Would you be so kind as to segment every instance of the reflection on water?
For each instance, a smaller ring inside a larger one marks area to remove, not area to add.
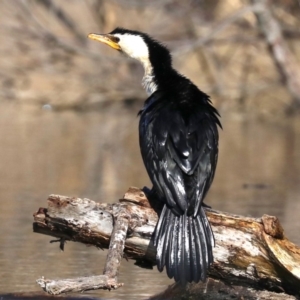
[[[32,233],[32,214],[39,206],[45,206],[48,194],[53,193],[90,198],[97,201],[114,202],[132,185],[141,187],[149,184],[138,150],[136,108],[124,108],[121,104],[104,108],[100,111],[87,113],[39,111],[26,109],[7,104],[1,106],[0,131],[1,140],[0,181],[1,194],[0,215],[1,228],[0,243],[0,293],[32,291],[41,291],[34,281],[41,276],[49,278],[62,278],[102,274],[106,252],[82,245],[69,242],[64,252],[59,251],[58,245],[49,243],[50,237]],[[215,180],[206,202],[217,209],[240,214],[258,217],[265,213],[278,216],[283,224],[287,236],[296,243],[300,243],[298,213],[300,206],[300,121],[295,119],[276,122],[261,122],[238,115],[222,117],[224,130],[221,134],[219,163]],[[87,294],[107,299],[134,299],[144,299],[166,288],[172,281],[156,270],[146,270],[136,266],[130,261],[123,260],[120,275],[120,282],[124,282],[125,286],[116,291],[94,291]]]

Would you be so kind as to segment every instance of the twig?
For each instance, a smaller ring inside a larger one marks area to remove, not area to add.
[[[261,9],[261,5],[260,4],[256,4],[254,5],[250,5],[242,8],[220,22],[205,36],[193,42],[179,48],[175,51],[174,50],[174,54],[179,55],[192,51],[199,47],[201,47],[206,44],[212,40],[220,33],[227,28],[227,27],[246,15],[248,13],[257,11]]]
[[[41,5],[45,8],[51,11],[63,25],[71,31],[75,36],[78,41],[83,45],[85,45],[87,41],[86,36],[79,32],[79,31],[76,25],[73,21],[64,11],[62,11],[64,10],[51,0],[45,0],[41,1],[36,2]]]
[[[83,47],[73,45],[73,44],[65,42],[63,39],[61,39],[44,26],[32,12],[32,11],[29,7],[28,2],[23,0],[21,1],[17,1],[14,5],[19,5],[23,11],[31,20],[34,24],[38,30],[34,33],[41,38],[55,42],[57,45],[66,50],[69,51],[84,55],[89,57],[92,59],[96,59],[101,60],[105,59],[105,56],[90,51]],[[112,60],[117,59],[117,58],[112,57]]]
[[[45,291],[50,294],[54,295],[58,295],[63,293],[74,292],[80,292],[89,290],[104,289],[109,289],[107,290],[116,289],[124,284],[118,284],[115,280],[110,278],[106,275],[98,275],[100,276],[78,277],[80,278],[71,279],[49,280],[42,277],[36,281],[43,289]]]

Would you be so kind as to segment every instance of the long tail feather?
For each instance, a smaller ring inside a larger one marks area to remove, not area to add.
[[[198,216],[188,216],[185,214],[177,216],[165,204],[156,229],[154,240],[157,250],[157,264],[159,271],[163,270],[164,266],[166,266],[167,273],[170,278],[174,278],[177,283],[179,281],[183,284],[194,281],[194,282],[205,281],[207,274],[207,270],[213,261],[213,256],[212,249],[214,246],[214,239],[212,231],[203,208],[200,208]]]

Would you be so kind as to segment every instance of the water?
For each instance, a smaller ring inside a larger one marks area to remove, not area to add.
[[[107,252],[75,243],[68,242],[64,252],[59,251],[58,244],[50,244],[50,237],[32,233],[32,214],[40,207],[45,207],[47,196],[52,193],[89,198],[97,201],[114,202],[123,195],[129,186],[150,185],[140,157],[137,138],[137,116],[138,106],[111,105],[92,112],[77,113],[68,111],[59,113],[49,110],[24,107],[7,103],[1,105],[0,122],[0,186],[1,192],[0,215],[1,228],[0,241],[0,294],[15,292],[37,292],[41,291],[34,281],[41,276],[48,278],[66,278],[102,274],[105,259]],[[244,215],[258,217],[265,213],[278,216],[285,230],[286,236],[296,243],[300,243],[298,214],[300,207],[300,121],[295,119],[263,121],[240,114],[223,115],[222,121],[224,129],[220,134],[220,156],[215,180],[206,202],[216,209]],[[164,273],[160,274],[156,269],[148,270],[134,265],[132,261],[122,260],[119,281],[126,284],[116,291],[94,291],[85,294],[95,297],[108,299],[144,299],[163,290],[172,283]]]

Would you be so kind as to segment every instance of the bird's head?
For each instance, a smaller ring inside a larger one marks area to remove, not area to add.
[[[171,66],[171,57],[169,52],[167,48],[160,43],[156,41],[146,34],[141,32],[126,29],[122,28],[117,28],[108,34],[89,34],[89,38],[103,43],[108,45],[114,49],[118,50],[126,54],[131,57],[140,61],[146,69],[149,65],[152,67],[158,65],[164,65],[166,64]]]

